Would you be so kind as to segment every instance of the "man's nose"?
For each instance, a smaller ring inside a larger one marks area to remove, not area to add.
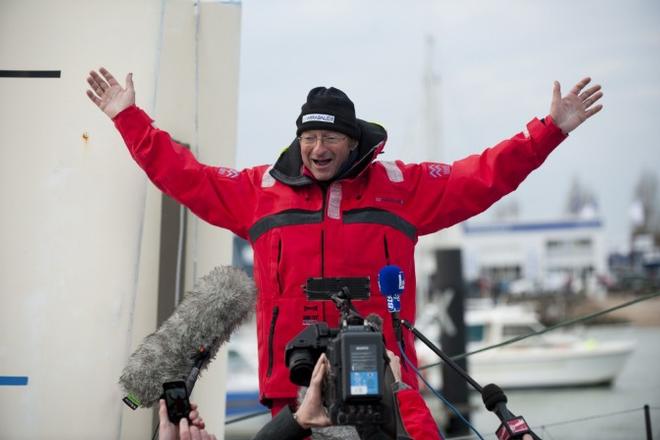
[[[327,149],[325,142],[323,142],[322,138],[317,138],[319,139],[316,139],[313,145],[313,150],[318,151],[326,151]]]

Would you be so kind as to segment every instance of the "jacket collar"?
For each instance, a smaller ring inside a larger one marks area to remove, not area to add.
[[[357,176],[383,151],[387,138],[387,132],[383,127],[377,124],[368,122],[358,119],[358,124],[361,134],[357,149],[358,149],[358,155],[353,165],[331,180],[334,181]],[[299,187],[311,184],[316,181],[308,173],[304,173],[300,147],[298,139],[296,137],[288,148],[281,154],[275,164],[270,171],[271,176],[277,180],[289,186]]]

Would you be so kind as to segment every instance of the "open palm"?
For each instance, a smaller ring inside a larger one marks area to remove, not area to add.
[[[99,69],[100,75],[95,71],[90,71],[87,81],[92,90],[87,90],[86,94],[103,112],[111,118],[113,118],[124,109],[135,104],[135,93],[131,72],[126,76],[125,87],[121,86],[110,72],[103,67]]]
[[[594,105],[603,95],[600,84],[583,91],[584,87],[592,80],[587,77],[576,84],[566,96],[562,97],[559,83],[555,80],[553,91],[553,95],[550,112],[551,117],[557,126],[566,134],[572,131],[589,118],[601,110],[603,106],[600,104]]]

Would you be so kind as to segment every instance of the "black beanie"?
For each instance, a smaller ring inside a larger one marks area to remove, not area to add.
[[[333,87],[328,88],[322,87],[316,87],[310,91],[307,97],[307,101],[301,106],[301,115],[296,119],[297,131],[296,133],[298,137],[303,131],[310,130],[328,130],[340,132],[354,139],[359,140],[360,136],[360,132],[355,114],[354,104],[344,92]]]

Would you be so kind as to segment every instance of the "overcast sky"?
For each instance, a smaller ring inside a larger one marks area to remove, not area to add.
[[[448,163],[486,148],[519,132],[530,119],[548,115],[553,80],[559,80],[565,93],[582,77],[588,75],[603,86],[605,110],[572,133],[539,170],[532,174],[511,197],[519,203],[523,220],[546,220],[562,216],[570,183],[576,178],[596,193],[611,249],[627,245],[630,207],[635,184],[643,170],[660,171],[660,148],[657,131],[660,124],[660,2],[607,0],[573,1],[481,1],[291,0],[285,1],[243,0],[239,108],[238,168],[272,162],[295,135],[295,120],[310,88],[321,85],[341,88],[353,99],[359,117],[381,123],[388,130],[389,139],[383,159],[412,162],[430,159],[421,137],[426,35],[432,36],[436,44],[431,59],[441,79],[437,98],[442,145],[441,160]],[[490,219],[488,212],[479,221]]]

